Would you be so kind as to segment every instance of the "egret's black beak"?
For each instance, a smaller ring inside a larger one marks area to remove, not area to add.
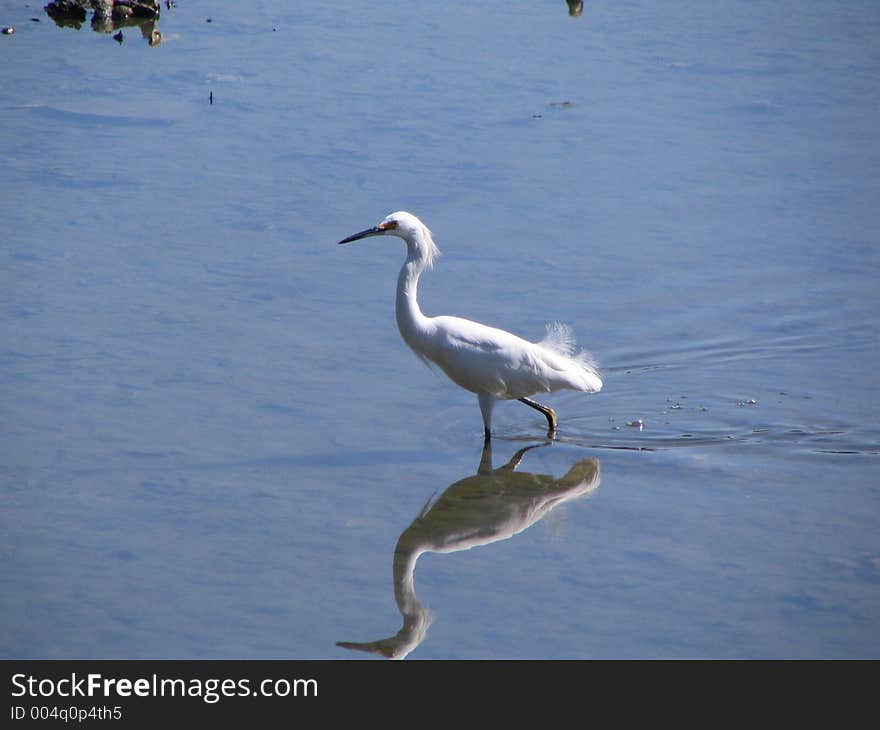
[[[363,238],[382,233],[383,229],[377,226],[373,227],[354,234],[338,242],[339,244],[343,244],[352,242]]]

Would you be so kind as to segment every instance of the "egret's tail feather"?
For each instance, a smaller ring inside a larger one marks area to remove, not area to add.
[[[547,333],[544,339],[538,344],[556,353],[571,359],[579,365],[581,370],[581,390],[588,392],[596,392],[601,390],[603,384],[596,360],[587,350],[582,349],[576,352],[577,346],[572,330],[568,325],[557,322],[551,322],[546,325]]]
[[[590,353],[585,350],[581,350],[573,359],[581,366],[583,371],[584,389],[585,392],[597,392],[601,390],[603,382],[596,362]]]
[[[546,325],[546,336],[538,344],[562,355],[570,357],[573,355],[576,346],[576,342],[572,330],[568,325],[557,322],[551,322]]]

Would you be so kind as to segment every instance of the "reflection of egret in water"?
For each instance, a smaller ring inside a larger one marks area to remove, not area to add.
[[[591,458],[578,461],[559,480],[552,476],[515,471],[528,450],[549,444],[536,444],[519,450],[503,467],[492,469],[491,442],[486,442],[477,474],[454,483],[436,500],[428,502],[412,523],[400,535],[393,555],[393,580],[395,600],[403,618],[403,626],[393,637],[369,642],[336,642],[339,647],[376,653],[388,658],[403,659],[423,641],[431,621],[430,613],[420,603],[415,593],[414,574],[417,559],[425,552],[447,553],[459,551],[509,538],[531,526],[564,501],[591,493],[599,485],[599,460]]]

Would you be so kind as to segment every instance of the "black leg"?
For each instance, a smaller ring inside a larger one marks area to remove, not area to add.
[[[484,427],[484,443],[488,443],[491,439],[491,433],[489,428],[488,427]]]
[[[521,402],[541,412],[547,418],[550,433],[555,433],[557,426],[557,420],[556,415],[553,409],[536,402],[528,398],[523,397],[518,399]]]

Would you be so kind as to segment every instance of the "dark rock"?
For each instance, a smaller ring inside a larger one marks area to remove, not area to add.
[[[86,19],[86,12],[85,3],[80,0],[55,0],[44,7],[44,10],[55,23],[61,27],[72,27],[79,29]]]
[[[109,33],[124,27],[140,26],[144,37],[150,45],[158,45],[161,41],[161,34],[154,28],[160,14],[160,0],[54,0],[43,8],[59,27],[72,27],[79,29],[86,20],[87,10],[93,10],[91,25],[96,32]],[[119,37],[113,36],[120,42]]]

